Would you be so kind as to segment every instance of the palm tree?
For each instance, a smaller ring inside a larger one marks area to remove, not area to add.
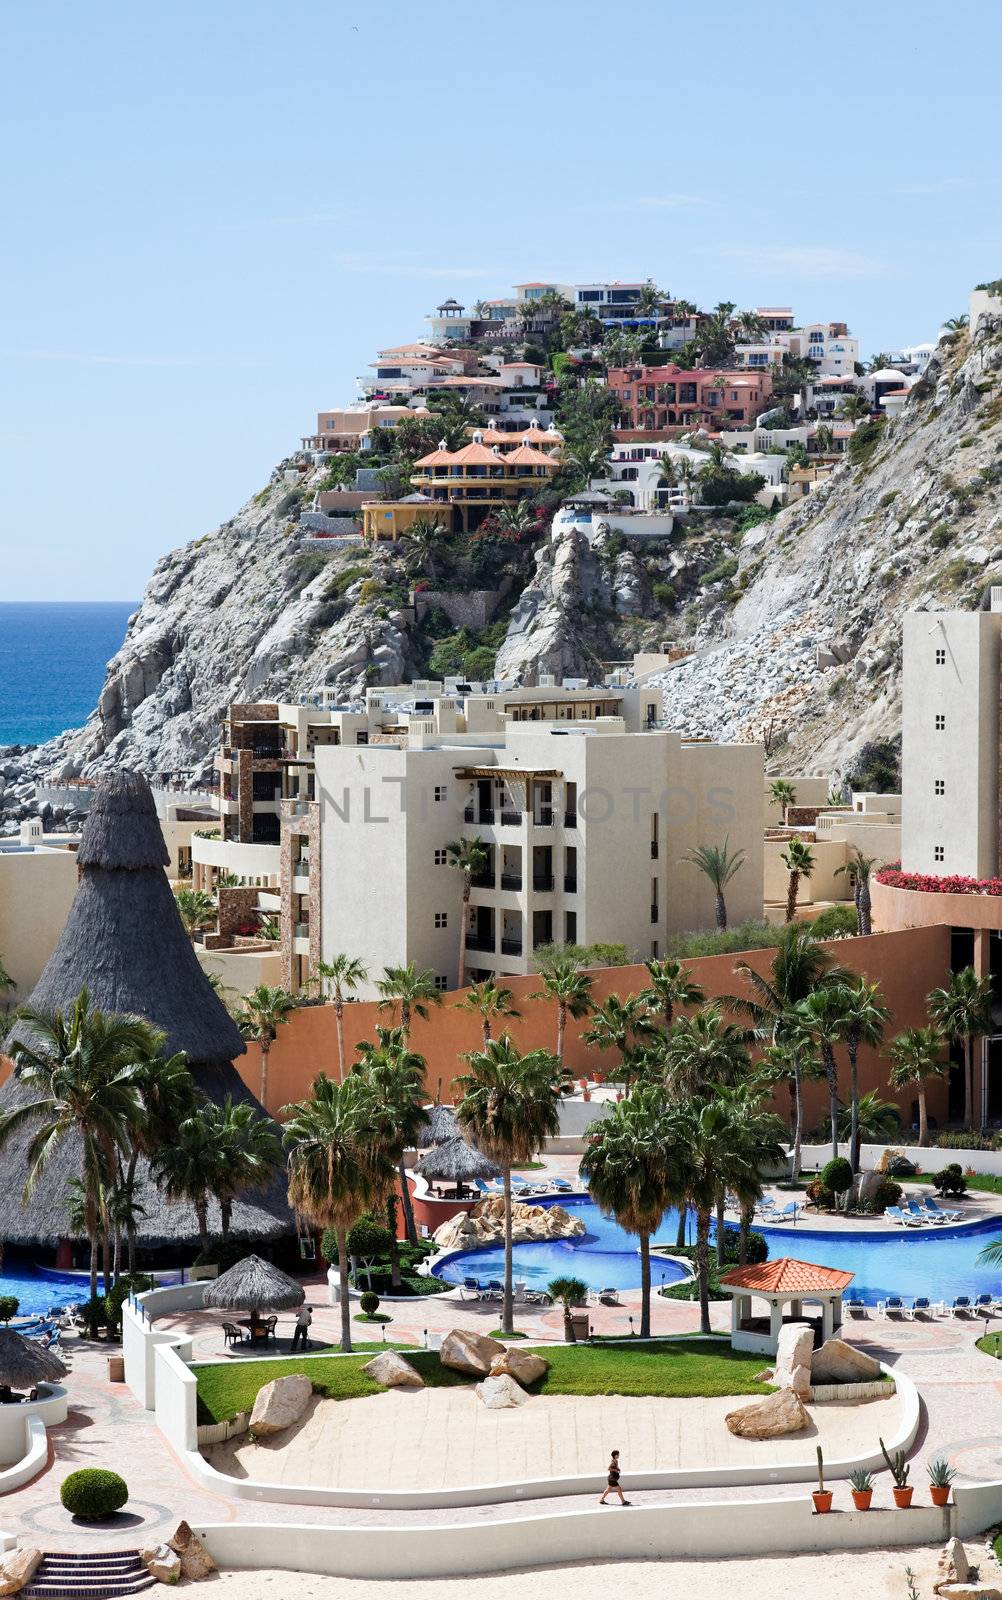
[[[557,1006],[556,1058],[562,1067],[564,1058],[566,1024],[568,1017],[579,1020],[592,1010],[591,992],[593,980],[579,969],[579,963],[573,954],[558,952],[539,962],[538,974],[543,988],[532,993],[529,998],[555,999]]]
[[[742,975],[751,988],[752,998],[730,997],[726,1003],[749,1015],[759,1036],[789,1050],[793,1148],[792,1175],[798,1179],[800,1170],[802,1129],[802,1103],[800,1089],[810,1034],[804,1032],[803,1020],[796,1008],[823,983],[831,982],[834,968],[832,956],[813,935],[809,926],[792,922],[783,927],[771,964],[769,977],[762,976],[746,961],[737,961],[734,971]]]
[[[204,891],[182,888],[175,891],[176,904],[183,925],[189,937],[194,943],[196,934],[213,925],[217,919],[218,911],[214,898]]]
[[[696,1215],[696,1270],[700,1308],[700,1332],[709,1334],[709,1236],[711,1219],[719,1198],[722,1183],[732,1187],[740,1177],[741,1181],[750,1180],[747,1134],[731,1100],[718,1090],[709,1098],[689,1095],[671,1105],[661,1140],[664,1161]]]
[[[416,520],[406,531],[404,536],[406,541],[403,559],[405,569],[408,573],[423,572],[433,581],[437,576],[436,561],[448,536],[445,526],[439,518],[423,517]]]
[[[383,1204],[395,1181],[395,1170],[382,1136],[381,1109],[364,1074],[352,1072],[339,1084],[321,1073],[313,1082],[311,1097],[282,1108],[287,1118],[282,1135],[289,1154],[289,1199],[298,1214],[320,1228],[333,1227],[337,1239],[342,1352],[351,1351],[347,1233],[362,1213]]]
[[[967,313],[962,315],[949,318],[943,323],[943,327],[947,330],[955,332],[961,331],[965,329],[969,326],[969,317]]]
[[[861,1045],[876,1047],[882,1042],[886,1026],[891,1019],[891,1013],[882,1003],[880,985],[860,978],[845,984],[847,999],[845,1021],[845,1039],[850,1070],[850,1146],[849,1159],[854,1173],[859,1170],[860,1126],[860,1102],[858,1076],[858,1052]]]
[[[15,981],[5,969],[2,960],[0,960],[0,995],[4,994],[16,987]]]
[[[134,1193],[138,1163],[141,1156],[150,1161],[159,1149],[173,1141],[177,1127],[195,1112],[199,1099],[185,1054],[181,1051],[167,1058],[163,1053],[165,1035],[151,1028],[147,1047],[135,1056],[135,1083],[141,1107],[139,1116],[130,1123],[128,1131],[128,1157],[118,1177],[118,1185],[127,1194]],[[123,1219],[128,1245],[128,1264],[130,1273],[135,1271],[138,1228]]]
[[[802,840],[795,837],[790,839],[787,850],[781,854],[781,859],[789,874],[786,910],[786,920],[789,924],[795,920],[798,894],[801,878],[811,878],[816,864],[816,859],[809,846]]]
[[[0,1115],[0,1150],[22,1126],[32,1130],[26,1153],[28,1169],[23,1198],[28,1201],[49,1162],[68,1138],[79,1136],[81,1148],[80,1180],[84,1197],[84,1224],[90,1247],[90,1300],[93,1308],[97,1298],[98,1243],[108,1224],[103,1196],[112,1185],[131,1130],[142,1114],[134,1061],[150,1048],[151,1026],[138,1017],[107,1014],[92,1006],[87,989],[82,990],[68,1012],[24,1006],[17,1014],[25,1029],[11,1050],[25,1099]]]
[[[871,409],[865,398],[858,394],[849,394],[842,398],[837,407],[837,414],[851,421],[857,421],[868,415]]]
[[[945,1035],[935,1025],[922,1028],[908,1028],[896,1035],[889,1047],[889,1055],[892,1065],[890,1080],[892,1088],[899,1089],[914,1085],[917,1093],[919,1126],[919,1145],[924,1148],[929,1143],[926,1095],[926,1084],[929,1079],[946,1077],[949,1072],[949,1061],[943,1057],[947,1042]]]
[[[688,967],[681,961],[675,958],[650,959],[645,965],[651,980],[649,986],[640,992],[640,998],[644,1000],[651,1012],[659,1012],[663,1018],[666,1028],[671,1029],[676,1008],[685,1009],[701,1006],[706,998],[704,990],[691,977]]]
[[[820,1052],[829,1091],[830,1122],[833,1158],[838,1157],[838,1122],[839,1100],[838,1065],[835,1053],[837,1046],[846,1040],[852,1003],[848,988],[843,982],[831,982],[815,990],[798,1004],[796,1012],[802,1026],[814,1039]]]
[[[505,537],[515,540],[520,540],[537,528],[537,517],[527,498],[523,497],[514,502],[504,505],[492,514],[491,522],[498,533]]]
[[[462,907],[459,932],[458,981],[460,989],[466,984],[466,946],[468,927],[468,911],[474,879],[487,873],[491,858],[487,844],[479,837],[464,838],[447,843],[446,850],[449,866],[459,871],[462,876]]]
[[[930,1018],[950,1040],[962,1044],[964,1055],[964,1126],[973,1127],[974,1096],[973,1040],[976,1036],[989,1031],[993,1025],[991,1005],[992,987],[990,978],[979,979],[971,966],[952,974],[947,987],[934,989],[926,999]]]
[[[513,1003],[513,993],[511,989],[497,983],[496,979],[490,978],[480,983],[475,983],[469,987],[463,999],[457,1003],[457,1008],[473,1012],[479,1016],[481,1022],[484,1049],[491,1041],[491,1024],[497,1018],[516,1018],[521,1015]]]
[[[608,460],[608,451],[603,444],[591,445],[583,444],[568,453],[565,459],[565,464],[585,482],[586,487],[590,489],[593,479],[605,476]]]
[[[346,1058],[343,1023],[344,1008],[347,993],[356,989],[368,980],[368,969],[362,961],[345,953],[335,953],[329,962],[318,961],[312,975],[312,980],[320,983],[322,987],[328,984],[335,1015],[339,1064],[339,1080],[343,1081],[346,1071]]]
[[[834,432],[831,427],[826,424],[821,424],[816,427],[814,438],[818,453],[824,455],[834,454],[835,446]]]
[[[901,1138],[901,1117],[897,1106],[892,1102],[882,1099],[873,1089],[860,1097],[856,1113],[857,1125],[861,1142],[877,1144],[890,1143]],[[848,1142],[852,1135],[852,1112],[851,1108],[839,1110],[839,1139]]]
[[[384,967],[384,978],[377,981],[376,987],[380,997],[378,1004],[380,1010],[393,1010],[399,1005],[399,1025],[406,1041],[409,1036],[413,1016],[427,1019],[430,1005],[442,1005],[442,995],[435,985],[434,977],[430,970],[418,971],[412,961],[403,967]]]
[[[796,805],[796,791],[794,785],[789,780],[778,778],[772,781],[770,785],[770,799],[781,808],[782,822],[786,823],[789,807]]]
[[[739,1235],[739,1265],[746,1265],[748,1239],[755,1206],[762,1197],[763,1189],[762,1171],[771,1166],[781,1166],[785,1160],[782,1120],[772,1112],[763,1109],[762,1102],[768,1086],[766,1079],[758,1074],[718,1087],[716,1097],[727,1106],[732,1118],[731,1148],[721,1177],[720,1196],[733,1189],[738,1201],[740,1214]],[[724,1261],[725,1232],[722,1209],[718,1198],[717,1237],[717,1261],[719,1267]]]
[[[456,1079],[456,1089],[463,1095],[456,1108],[457,1120],[487,1157],[503,1170],[505,1255],[502,1336],[513,1334],[512,1229],[511,1168],[532,1159],[547,1138],[555,1137],[559,1129],[558,1102],[569,1087],[569,1079],[559,1059],[542,1049],[522,1056],[506,1034],[480,1051],[469,1054],[466,1073]]]
[[[220,1106],[210,1101],[201,1109],[200,1116],[207,1123],[220,1157],[212,1190],[219,1204],[221,1237],[224,1242],[228,1239],[234,1201],[245,1191],[265,1185],[282,1162],[281,1146],[275,1126],[271,1119],[261,1115],[250,1101],[234,1101],[228,1094]]]
[[[268,1077],[270,1048],[277,1036],[278,1027],[288,1023],[291,1014],[299,1007],[300,1000],[284,988],[260,985],[244,997],[243,1005],[236,1020],[244,1038],[258,1043],[261,1051],[261,1067],[259,1101],[267,1108]]]
[[[692,1017],[683,1017],[674,1024],[668,1037],[665,1058],[666,1078],[673,1094],[690,1097],[715,1092],[722,1086],[735,1085],[747,1076],[750,1064],[745,1030],[725,1020],[721,1006],[713,1004],[705,1007]],[[717,1259],[722,1264],[724,1245],[724,1188],[721,1184],[715,1201],[717,1213]],[[680,1212],[678,1244],[684,1243],[685,1210]]]
[[[852,887],[857,916],[858,932],[860,936],[869,936],[872,930],[871,913],[870,879],[873,868],[877,865],[877,858],[864,855],[857,845],[853,845],[851,859],[844,865],[836,869],[835,875],[846,875],[849,879]]]
[[[649,278],[641,286],[634,304],[640,316],[652,316],[657,314],[664,304],[665,295]]]
[[[425,1057],[408,1049],[402,1030],[379,1028],[377,1046],[366,1043],[357,1047],[361,1059],[353,1070],[364,1074],[373,1093],[379,1110],[380,1136],[390,1159],[396,1167],[408,1241],[417,1244],[417,1233],[404,1158],[406,1150],[415,1148],[425,1121],[424,1103]],[[386,1199],[387,1225],[391,1238],[391,1278],[394,1285],[400,1284],[399,1260],[396,1245],[396,1197],[391,1192]]]
[[[659,459],[658,466],[658,487],[663,487],[669,489],[676,487],[678,483],[678,472],[671,456],[666,454]]]
[[[636,1045],[657,1035],[657,1031],[651,1019],[647,1003],[643,994],[628,995],[625,1000],[613,994],[593,1010],[590,1025],[581,1036],[585,1043],[599,1050],[615,1050],[619,1053],[623,1068],[623,1076],[627,1081],[631,1075],[630,1062],[632,1050]]]
[[[724,890],[746,861],[746,852],[742,849],[730,852],[728,835],[722,845],[704,845],[696,847],[682,860],[693,865],[705,875],[713,887],[715,895],[715,918],[717,928],[722,931],[727,929],[727,913]]]
[[[224,1159],[204,1105],[178,1125],[171,1142],[158,1150],[151,1161],[151,1172],[157,1185],[171,1203],[188,1203],[193,1207],[196,1216],[201,1253],[205,1254],[209,1248],[208,1210],[210,1197],[224,1180]]]
[[[673,1188],[671,1170],[665,1159],[663,1128],[665,1117],[664,1092],[660,1087],[651,1085],[635,1090],[603,1120],[592,1124],[588,1131],[588,1144],[579,1169],[588,1182],[590,1195],[605,1214],[614,1216],[621,1229],[639,1237],[641,1270],[641,1308],[640,1337],[651,1336],[651,1308],[650,1239],[660,1226],[665,1210],[676,1200],[684,1207],[684,1196]]]
[[[759,313],[752,311],[744,311],[739,313],[736,319],[737,325],[745,339],[751,343],[764,337],[768,330],[765,320]]]

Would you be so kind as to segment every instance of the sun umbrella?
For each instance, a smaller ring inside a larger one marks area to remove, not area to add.
[[[26,1338],[11,1328],[0,1329],[0,1388],[29,1389],[41,1382],[58,1380],[66,1376],[66,1368],[57,1355],[43,1346],[40,1342]]]
[[[478,1179],[496,1178],[501,1170],[481,1152],[458,1135],[430,1150],[416,1162],[414,1171],[427,1179],[453,1183],[458,1185]]]
[[[204,1308],[249,1311],[253,1316],[263,1310],[288,1310],[303,1304],[306,1294],[300,1283],[252,1253],[238,1262],[230,1269],[206,1285],[203,1301]]]
[[[460,1136],[460,1131],[453,1107],[447,1105],[437,1104],[427,1110],[426,1119],[417,1140],[418,1148],[441,1145]]]

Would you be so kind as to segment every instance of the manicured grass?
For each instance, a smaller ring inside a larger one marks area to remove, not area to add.
[[[1002,1352],[1002,1335],[990,1333],[984,1335],[976,1341],[977,1348],[988,1356],[995,1358]]]
[[[392,1322],[394,1318],[390,1315],[379,1311],[372,1313],[361,1312],[352,1320],[365,1323],[386,1324]]]
[[[547,1347],[544,1353],[551,1366],[536,1391],[552,1394],[682,1397],[710,1397],[769,1393],[769,1386],[755,1381],[762,1364],[761,1357],[733,1351],[729,1345],[675,1340]],[[307,1371],[318,1394],[337,1399],[359,1398],[384,1391],[360,1370],[380,1345],[352,1356],[313,1359],[304,1365],[303,1359],[192,1367],[198,1381],[198,1420],[203,1423],[224,1421],[252,1407],[259,1388],[276,1377]],[[407,1350],[407,1359],[417,1368],[429,1388],[468,1384],[475,1381],[441,1365],[437,1352]]]

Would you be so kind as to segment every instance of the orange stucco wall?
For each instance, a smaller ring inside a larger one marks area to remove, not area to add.
[[[950,929],[937,925],[837,942],[832,948],[841,963],[880,985],[894,1020],[890,1032],[926,1023],[924,1001],[928,991],[944,982],[949,973]],[[270,1053],[268,1109],[278,1116],[286,1103],[306,1096],[318,1071],[337,1076],[337,1045],[333,1009],[326,1006],[300,1008],[280,1030]],[[428,1097],[450,1101],[453,1078],[464,1070],[460,1056],[481,1045],[479,1019],[457,1007],[463,991],[446,994],[443,1005],[433,1009],[427,1021],[414,1020],[411,1045],[426,1058]],[[551,1001],[529,999],[539,980],[515,977],[507,980],[522,1015],[507,1028],[520,1048],[555,1047],[555,1007]],[[734,971],[736,955],[700,958],[689,963],[694,977],[711,998],[739,992],[742,986]],[[581,1034],[588,1024],[568,1021],[565,1057],[576,1076],[600,1076],[614,1061],[582,1043]],[[613,992],[624,996],[644,988],[648,977],[643,965],[597,970],[593,974],[593,996],[598,1003]],[[374,1037],[375,1024],[391,1020],[372,1002],[346,1005],[344,1021],[347,1060],[353,1060],[355,1044]],[[888,1089],[886,1066],[880,1053],[865,1048],[859,1055],[862,1092],[877,1088],[885,1098],[898,1098],[906,1111],[912,1096],[895,1097]],[[825,1085],[805,1085],[805,1126],[810,1127],[824,1115]],[[236,1065],[248,1086],[257,1094],[260,1082],[260,1053],[253,1043]],[[929,1109],[941,1122],[946,1116],[946,1087],[938,1083],[929,1086]],[[749,964],[766,973],[773,952],[764,950],[749,953]],[[783,1090],[776,1106],[785,1115],[787,1098]]]
[[[1002,929],[1002,897],[980,894],[950,894],[898,888],[883,884],[875,876],[871,884],[873,924],[883,930],[892,931],[944,924],[973,929]]]

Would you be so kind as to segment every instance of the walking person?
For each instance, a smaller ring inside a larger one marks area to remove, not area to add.
[[[293,1354],[301,1345],[304,1350],[308,1348],[310,1343],[309,1332],[312,1321],[312,1309],[309,1304],[305,1304],[299,1308],[296,1317],[296,1324],[291,1347]]]
[[[603,1505],[607,1503],[607,1497],[610,1492],[617,1495],[621,1504],[626,1506],[631,1503],[625,1499],[620,1483],[621,1472],[619,1462],[620,1451],[613,1449],[608,1468],[607,1485],[600,1499],[599,1504]]]

